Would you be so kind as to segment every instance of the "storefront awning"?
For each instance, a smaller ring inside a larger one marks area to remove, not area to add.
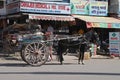
[[[87,16],[75,15],[71,15],[75,18],[76,18],[80,19],[84,21],[86,21],[87,28],[92,28],[90,27],[99,28],[120,28],[120,20],[112,17],[101,17],[91,16]]]
[[[48,20],[61,21],[74,21],[75,20],[72,16],[68,16],[58,15],[50,15],[36,14],[29,14],[29,19],[33,19],[42,20]]]

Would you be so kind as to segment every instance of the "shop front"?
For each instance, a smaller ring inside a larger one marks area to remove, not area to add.
[[[75,15],[71,15],[77,20],[77,24],[79,24],[79,26],[83,26],[87,28],[81,28],[87,31],[86,32],[90,29],[88,28],[93,28],[91,29],[95,28],[94,29],[97,33],[99,37],[100,45],[100,49],[101,50],[97,49],[97,54],[107,55],[111,55],[109,53],[109,45],[112,45],[108,42],[110,41],[109,38],[111,36],[109,36],[111,32],[115,33],[113,32],[119,32],[120,28],[120,20],[116,18],[110,17],[103,17],[91,16],[87,16]],[[80,24],[80,23],[84,23],[85,24]]]
[[[69,34],[69,26],[72,24],[70,23],[76,20],[71,16],[63,15],[52,15],[38,14],[30,14],[28,15],[30,23],[32,21],[37,21],[41,26],[44,31],[45,31],[48,26],[51,25],[54,29],[54,33],[67,34]]]
[[[23,23],[27,23],[32,21],[36,21],[44,27],[45,26],[47,25],[45,24],[51,24],[56,27],[65,26],[69,26],[68,23],[75,20],[74,19],[71,15],[70,17],[71,12],[70,3],[53,2],[37,1],[28,0],[30,1],[23,0],[20,0],[20,1],[9,2],[7,5],[7,20],[8,24],[20,23],[20,24]]]
[[[74,18],[77,18],[86,22],[86,27],[89,28],[93,27],[94,28],[114,28],[119,29],[120,27],[120,20],[112,17],[104,17],[90,16],[85,16],[77,15],[73,15]]]
[[[112,17],[104,17],[90,16],[85,16],[77,15],[73,15],[74,18],[79,19],[80,23],[82,20],[85,24],[83,25],[87,28],[86,29],[90,28],[94,28],[97,32],[98,33],[101,35],[103,41],[104,40],[106,39],[103,39],[103,37],[109,39],[109,32],[118,31],[119,31],[120,27],[120,20]],[[83,26],[82,24],[81,26]]]
[[[109,6],[107,1],[96,1],[80,0],[75,0],[77,1],[71,0],[71,6],[72,16],[75,18],[77,26],[80,28],[78,29],[82,29],[86,32],[88,28],[94,28],[98,33],[102,33],[101,37],[102,35],[102,37],[107,34],[108,35],[104,37],[106,38],[109,38],[109,32],[114,31],[119,31],[120,27],[120,20],[116,18],[112,17],[108,17],[108,10]]]

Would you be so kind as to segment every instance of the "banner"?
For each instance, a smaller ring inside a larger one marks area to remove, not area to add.
[[[96,1],[82,0],[70,0],[71,6],[71,13],[74,14],[80,14],[87,15],[100,16],[107,16],[108,12],[108,2],[102,1]]]
[[[107,16],[108,10],[108,3],[106,2],[97,1],[93,2],[90,2],[89,11],[89,15],[93,15],[102,16]]]
[[[39,13],[46,13],[59,14],[70,14],[71,12],[70,4],[68,3],[50,3],[46,2],[48,3],[42,2],[43,3],[39,2],[20,2],[20,11],[22,12],[26,12]]]
[[[120,33],[118,32],[110,32],[109,35],[109,46],[110,54],[115,54],[120,55]]]
[[[76,2],[78,1],[71,3],[71,13],[74,14],[88,14],[86,15],[90,14],[87,12],[89,12],[88,7],[89,2],[87,1],[79,1],[79,3]]]
[[[116,28],[120,29],[120,23],[107,23],[97,22],[99,23],[95,22],[87,22],[86,25],[87,23],[87,28],[92,28],[90,27],[99,28]]]

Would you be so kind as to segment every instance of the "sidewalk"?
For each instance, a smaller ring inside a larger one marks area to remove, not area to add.
[[[98,55],[94,55],[96,56],[91,56],[91,59],[111,59],[111,57],[110,56],[106,56]]]

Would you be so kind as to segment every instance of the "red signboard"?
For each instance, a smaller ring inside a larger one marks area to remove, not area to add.
[[[40,13],[46,13],[59,14],[70,14],[71,12],[70,4],[68,3],[58,3],[60,4],[56,3],[50,3],[46,2],[48,3],[43,2],[45,3],[41,2],[36,2],[38,3],[34,2],[20,2],[20,11],[23,12],[27,12]]]

